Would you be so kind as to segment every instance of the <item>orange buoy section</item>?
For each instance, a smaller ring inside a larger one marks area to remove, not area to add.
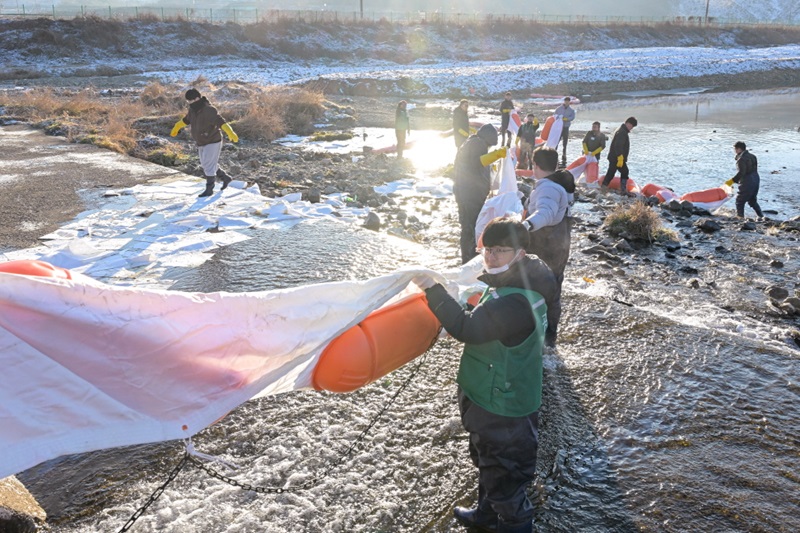
[[[550,131],[555,120],[554,116],[549,116],[546,120],[541,133],[541,138],[544,142],[548,139]]]
[[[641,190],[641,193],[646,197],[650,197],[655,196],[657,192],[667,189],[665,187],[651,183],[647,183]]]
[[[599,165],[597,161],[592,161],[587,164],[584,171],[585,177],[587,183],[596,183],[599,179]]]
[[[681,201],[708,203],[715,202],[726,199],[728,195],[726,191],[720,187],[699,191],[687,193],[680,197]]]
[[[71,274],[68,270],[58,267],[52,265],[43,261],[33,260],[16,260],[3,263],[0,263],[0,272],[24,275],[44,277],[49,277],[63,279],[72,279]]]
[[[615,175],[612,179],[608,186],[609,189],[620,190],[620,184],[621,180],[619,175]],[[627,184],[627,192],[632,192],[636,190],[638,186],[632,178],[629,178]]]
[[[428,307],[424,294],[416,294],[373,312],[362,321],[332,341],[324,350],[313,372],[312,383],[315,389],[336,392],[351,392],[391,372],[428,350],[438,336],[440,324]]]
[[[585,164],[586,160],[586,156],[581,156],[574,161],[568,166],[567,166],[566,170],[572,170]]]

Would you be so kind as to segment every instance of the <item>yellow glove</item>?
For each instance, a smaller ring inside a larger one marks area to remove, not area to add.
[[[725,182],[725,186],[726,185],[730,187],[734,184],[733,177]]]
[[[471,135],[475,135],[477,133],[477,129],[472,127],[470,127],[469,130]]]
[[[535,116],[533,120],[533,125],[538,128],[539,124],[539,122],[537,118]]]
[[[469,133],[468,133],[462,129],[459,128],[457,131],[458,131],[458,133],[465,137],[468,137],[469,135]]]
[[[594,155],[596,157],[602,152],[603,148],[602,146],[598,148],[595,151],[591,152],[593,156]]]
[[[507,153],[507,147],[503,147],[493,151],[481,156],[480,159],[482,166],[488,166],[500,159],[506,157]]]
[[[586,143],[582,143],[583,153],[583,155],[588,155],[589,153],[588,147]]]
[[[238,136],[232,129],[228,123],[226,123],[221,126],[221,128],[226,134],[231,141],[235,143],[238,142],[239,138]]]
[[[170,136],[173,137],[177,136],[177,135],[180,131],[182,129],[188,125],[181,119],[176,123],[171,131]]]
[[[624,157],[623,155],[619,155],[617,159],[617,163],[616,164],[617,168],[622,168],[624,165]]]
[[[562,119],[564,122],[568,122],[570,120],[566,117],[562,117]]]
[[[520,142],[520,137],[518,136],[516,136],[515,142],[515,146],[519,146]]]

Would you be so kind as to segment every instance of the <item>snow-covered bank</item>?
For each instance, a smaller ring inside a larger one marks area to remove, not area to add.
[[[509,89],[517,91],[558,84],[564,85],[609,82],[630,82],[630,90],[634,90],[638,81],[653,78],[686,78],[714,75],[734,76],[746,73],[779,70],[800,70],[800,44],[753,49],[735,48],[632,48],[580,51],[517,57],[504,61],[448,62],[409,66],[400,66],[383,61],[360,66],[337,63],[301,67],[295,63],[266,67],[255,67],[249,62],[214,66],[208,65],[198,69],[169,69],[148,72],[147,75],[167,81],[187,82],[202,75],[211,80],[235,80],[268,84],[316,84],[324,87],[336,85],[339,92],[349,92],[358,84],[362,90],[369,90],[364,84],[378,84],[383,92],[406,92],[419,96],[469,95],[487,97],[499,94]]]

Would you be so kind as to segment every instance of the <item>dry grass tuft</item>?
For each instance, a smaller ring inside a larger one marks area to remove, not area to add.
[[[183,94],[171,87],[165,86],[158,82],[150,82],[142,91],[139,98],[142,104],[150,108],[166,114],[177,114],[185,111],[186,100],[184,99]]]
[[[604,225],[611,235],[617,237],[621,236],[633,240],[650,242],[668,240],[677,240],[677,236],[674,231],[663,228],[661,219],[658,213],[642,201],[637,201],[630,205],[620,204],[605,218]]]
[[[249,139],[256,139],[269,142],[289,133],[304,135],[313,132],[313,123],[324,115],[324,96],[320,93],[298,88],[282,87],[267,87],[264,91],[253,96],[251,102],[243,110],[235,125],[235,129],[239,135]],[[235,111],[232,117],[237,115]]]
[[[0,92],[0,105],[7,114],[32,123],[55,135],[64,135],[74,142],[89,143],[172,166],[185,158],[180,144],[172,144],[164,148],[144,150],[136,143],[148,134],[166,139],[172,126],[187,110],[183,87],[150,83],[137,95],[110,97],[101,95],[91,88],[76,92],[58,92],[51,88]],[[220,111],[222,115],[234,123],[234,128],[243,139],[269,142],[288,133],[307,134],[313,131],[313,124],[325,113],[323,93],[298,88],[282,87],[262,87],[230,83],[216,88],[204,78],[198,78],[190,85],[199,89]]]

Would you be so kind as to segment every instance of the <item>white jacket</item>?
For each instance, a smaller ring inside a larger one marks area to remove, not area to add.
[[[544,177],[536,183],[535,189],[531,192],[527,206],[528,217],[527,221],[531,226],[532,232],[547,226],[553,226],[561,222],[568,213],[569,206],[573,199],[573,195],[566,192],[564,187]]]

